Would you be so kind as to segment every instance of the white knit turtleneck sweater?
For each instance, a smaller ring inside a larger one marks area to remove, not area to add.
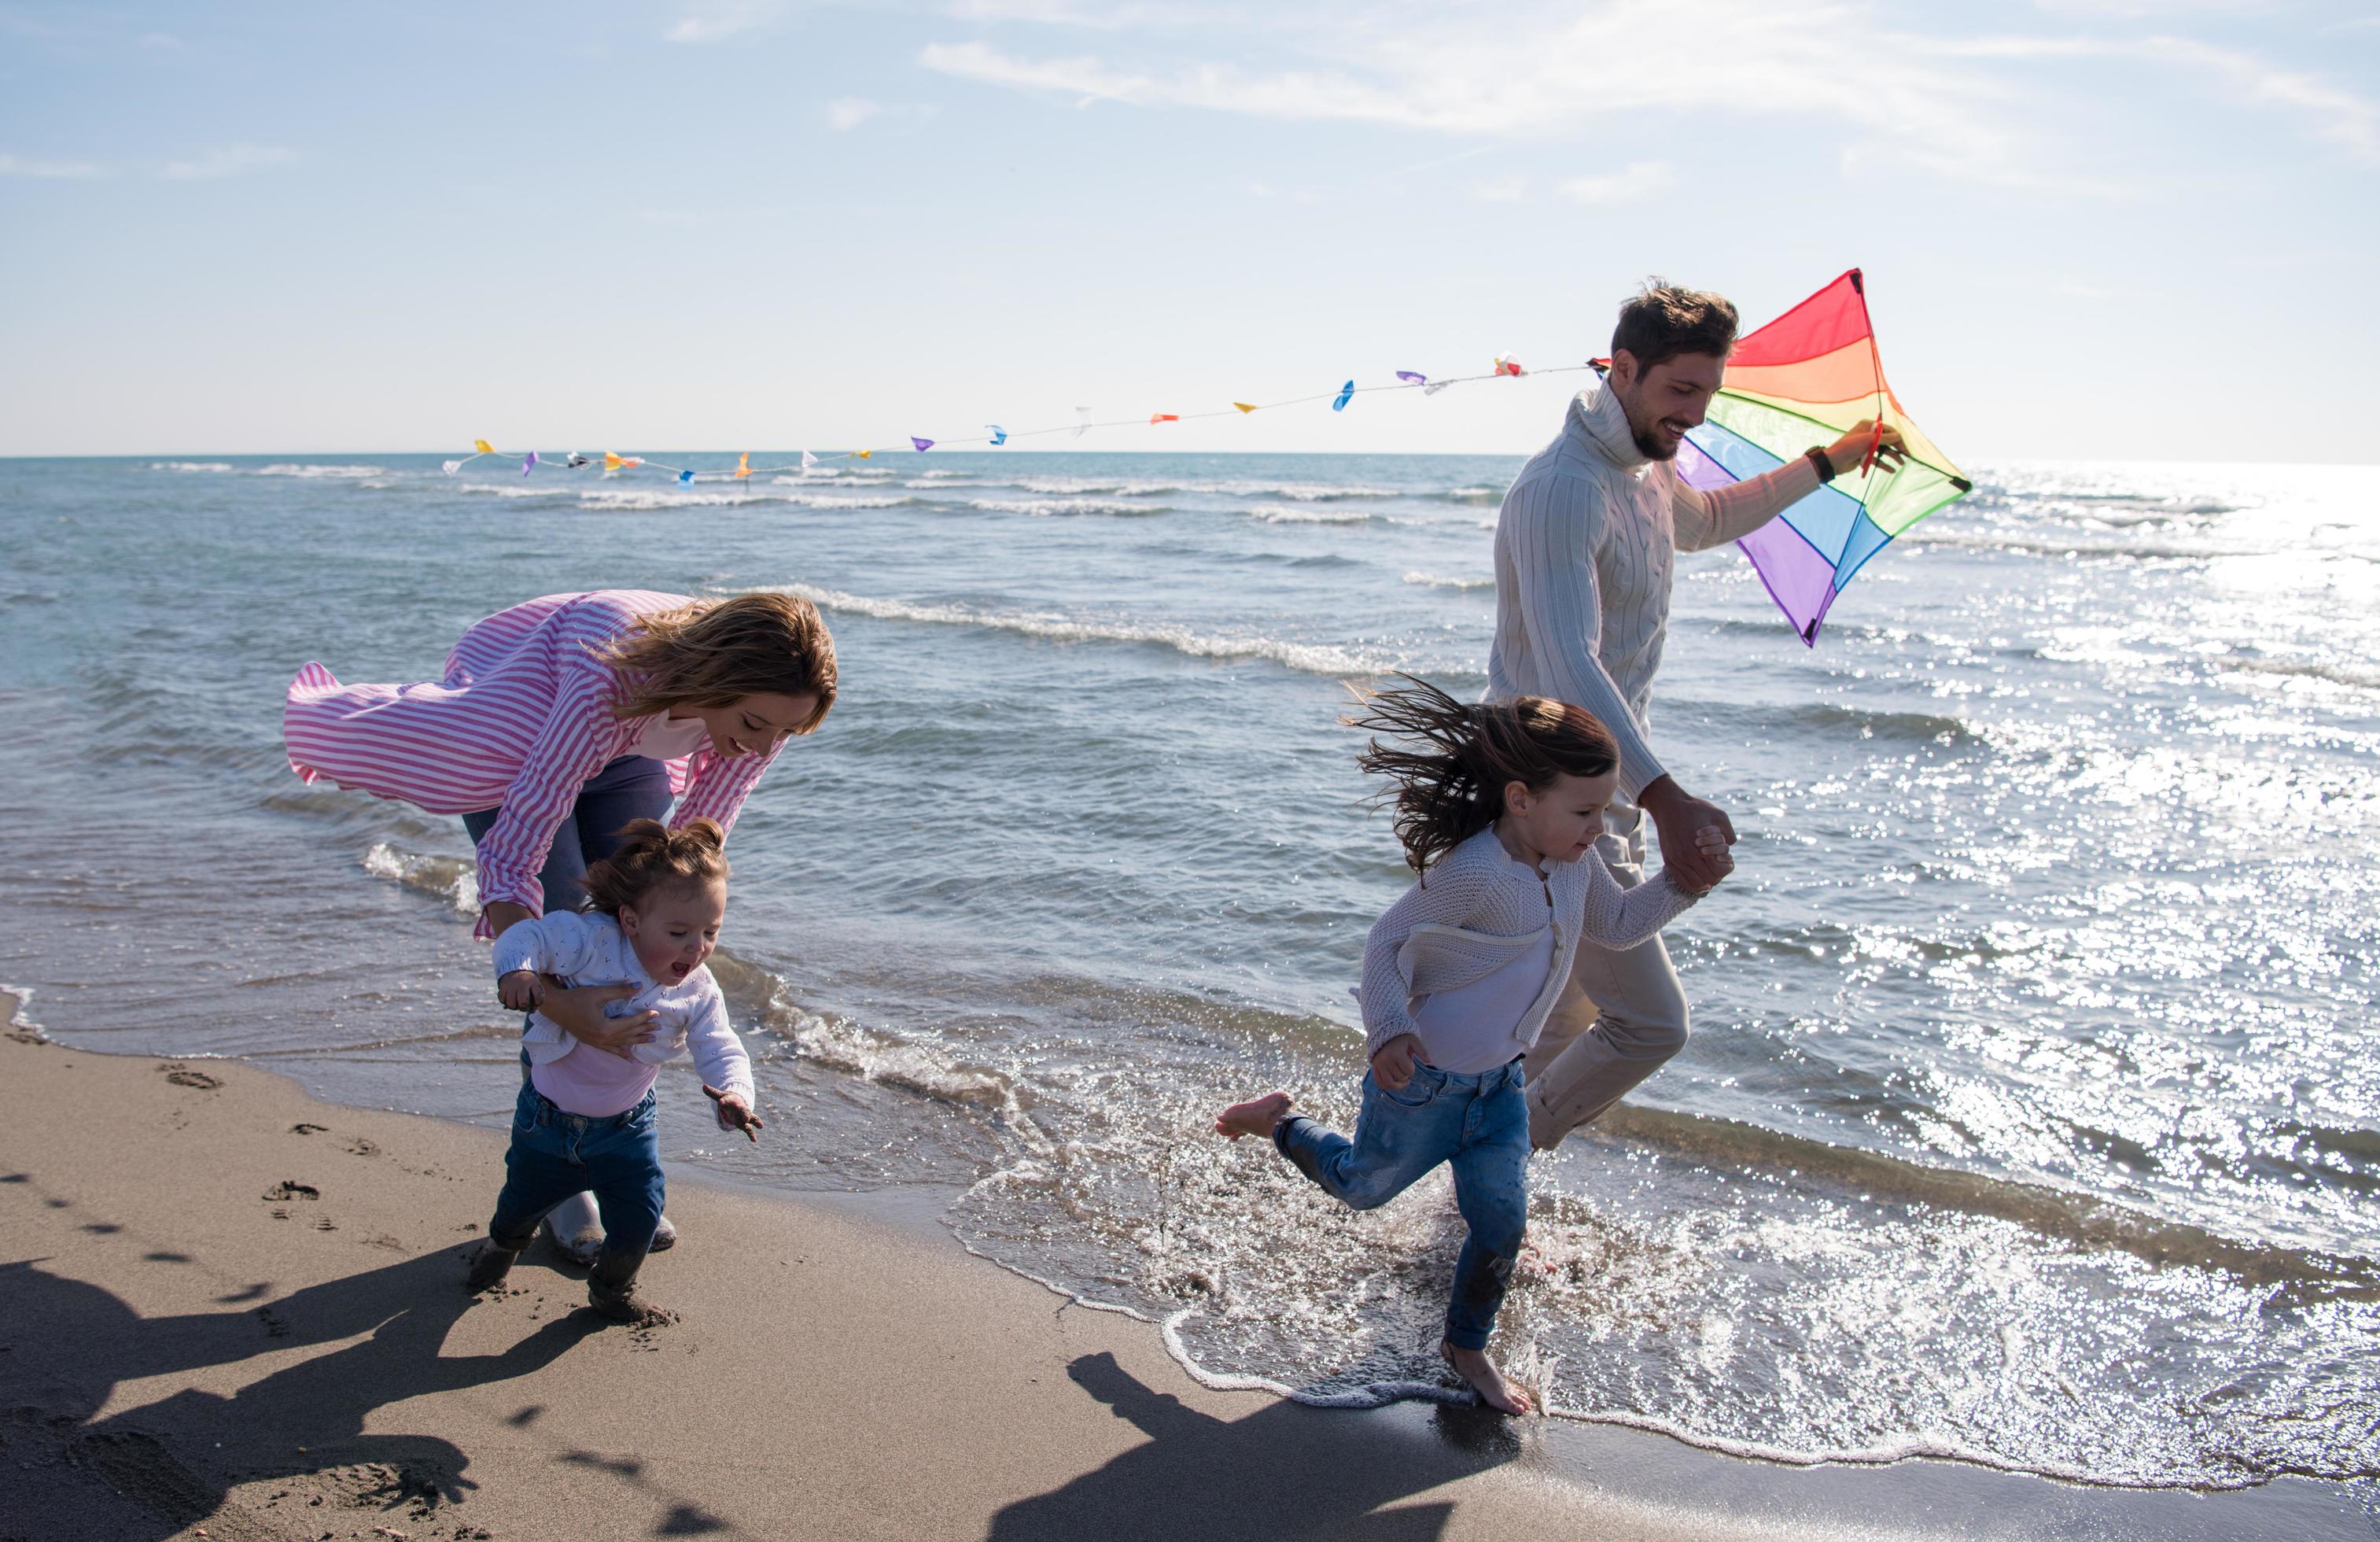
[[[1673,462],[1649,462],[1636,446],[1621,406],[1603,382],[1578,394],[1557,437],[1527,463],[1503,499],[1495,539],[1498,619],[1489,664],[1491,699],[1534,694],[1584,706],[1609,727],[1621,750],[1621,791],[1630,802],[1665,771],[1645,740],[1651,686],[1664,647],[1675,550],[1698,551],[1743,537],[1819,486],[1815,467],[1801,456],[1761,477],[1713,491],[1695,491],[1679,478]]]

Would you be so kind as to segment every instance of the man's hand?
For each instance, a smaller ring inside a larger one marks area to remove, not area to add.
[[[525,1012],[536,1010],[543,995],[543,988],[535,970],[518,969],[503,976],[498,982],[500,1002],[508,1009]]]
[[[603,1015],[606,1004],[636,995],[634,986],[596,986],[565,989],[547,981],[540,1011],[586,1046],[626,1059],[632,1059],[631,1046],[654,1038],[658,1015],[650,1009],[614,1019]]]
[[[1372,1075],[1377,1084],[1388,1091],[1402,1090],[1411,1079],[1422,1045],[1417,1036],[1409,1033],[1399,1035],[1388,1041],[1371,1058]]]
[[[722,1128],[741,1129],[751,1142],[757,1143],[758,1133],[763,1126],[763,1123],[740,1095],[722,1092],[706,1084],[701,1090],[717,1104],[717,1116]]]
[[[1688,892],[1701,894],[1715,886],[1733,868],[1725,849],[1736,840],[1730,817],[1715,805],[1686,794],[1666,774],[1646,786],[1639,795],[1639,805],[1655,820],[1665,867]],[[1705,844],[1702,832],[1715,830],[1721,839],[1714,845]]]
[[[1888,424],[1879,428],[1873,419],[1861,420],[1825,452],[1838,477],[1842,476],[1860,467],[1873,453],[1888,473],[1899,471],[1907,456],[1900,431]]]

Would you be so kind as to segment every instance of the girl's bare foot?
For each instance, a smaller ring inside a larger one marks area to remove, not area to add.
[[[1258,1098],[1231,1105],[1217,1117],[1214,1127],[1218,1133],[1234,1140],[1245,1135],[1269,1136],[1274,1126],[1287,1114],[1293,1102],[1288,1092],[1277,1090]]]
[[[1529,1394],[1507,1379],[1483,1351],[1463,1349],[1442,1341],[1441,1354],[1487,1405],[1509,1415],[1524,1415],[1534,1412]]]

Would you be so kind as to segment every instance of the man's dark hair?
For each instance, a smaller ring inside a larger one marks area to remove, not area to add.
[[[1724,358],[1736,342],[1739,317],[1733,304],[1717,294],[1685,289],[1655,276],[1621,306],[1610,347],[1615,358],[1623,349],[1634,357],[1640,372],[1683,354],[1706,353]]]

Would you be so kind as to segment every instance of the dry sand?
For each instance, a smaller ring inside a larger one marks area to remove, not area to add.
[[[840,1206],[675,1181],[670,1208],[686,1241],[647,1269],[646,1286],[686,1321],[652,1332],[602,1326],[583,1309],[583,1282],[532,1249],[502,1298],[474,1301],[460,1281],[500,1178],[502,1137],[480,1128],[331,1106],[250,1065],[83,1054],[14,1031],[0,1050],[0,1538],[1101,1537],[1269,1542],[1291,1538],[1877,1536],[2370,1537],[2375,1533],[2338,1487],[2293,1481],[2235,1494],[2121,1493],[1928,1462],[1873,1469],[1796,1469],[1730,1460],[1636,1431],[1409,1405],[1354,1415],[1203,1389],[1169,1359],[1149,1325],[1077,1306],[918,1229],[901,1230]]]

